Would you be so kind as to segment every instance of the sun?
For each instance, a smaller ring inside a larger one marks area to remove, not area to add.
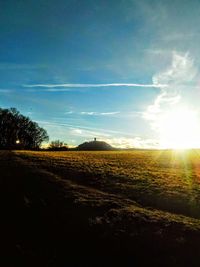
[[[200,123],[198,119],[197,112],[194,111],[187,108],[178,108],[171,111],[165,112],[159,119],[157,124],[160,137],[160,144],[162,148],[182,149],[191,148],[200,148],[200,129],[199,127]]]

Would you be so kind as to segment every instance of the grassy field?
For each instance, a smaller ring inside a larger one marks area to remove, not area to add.
[[[0,152],[1,185],[0,189],[2,218],[0,222],[1,237],[0,266],[61,266],[65,267],[116,266],[199,266],[200,242],[200,150],[180,151],[166,151],[134,150],[136,151],[104,152],[38,152],[26,151]]]
[[[38,167],[41,167],[54,173],[59,175],[64,179],[68,179],[73,180],[81,184],[93,187],[107,192],[116,194],[134,200],[143,206],[147,206],[175,213],[178,213],[196,218],[200,218],[200,151],[196,150],[176,151],[151,151],[145,150],[141,151],[138,150],[130,152],[123,151],[117,152],[24,152],[16,152],[16,154],[22,158],[27,160]]]

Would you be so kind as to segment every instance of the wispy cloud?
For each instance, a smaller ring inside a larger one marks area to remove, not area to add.
[[[155,85],[160,84],[166,84],[169,86],[160,88],[161,90],[160,94],[156,98],[153,104],[148,106],[146,111],[143,113],[144,118],[150,121],[153,129],[157,129],[158,127],[157,123],[159,122],[159,117],[162,116],[162,113],[170,109],[176,105],[181,102],[182,94],[183,90],[187,89],[191,89],[191,82],[194,81],[197,73],[197,69],[195,67],[192,59],[188,53],[184,54],[176,53],[178,52],[173,52],[172,59],[172,63],[170,67],[163,71],[154,75],[152,79]]]
[[[112,138],[113,137],[104,139],[102,140],[108,143],[114,147],[119,148],[137,148],[144,149],[158,148],[158,144],[157,140],[153,139],[147,139],[139,137],[130,138],[122,137],[116,137]]]
[[[75,113],[72,111],[66,111],[65,113],[66,115]]]
[[[110,116],[120,118],[127,118],[140,117],[144,114],[143,113],[142,111],[127,111],[123,112],[119,111],[101,112],[91,111],[83,111],[79,112],[73,111],[67,111],[63,114],[68,115],[72,115],[89,116]]]
[[[71,127],[70,129],[70,133],[74,136],[78,136],[84,138],[86,140],[88,140],[88,138],[93,139],[94,137],[98,138],[102,140],[102,138],[109,138],[111,135],[108,133],[102,131],[98,131],[90,129],[76,128]]]
[[[163,40],[166,41],[173,41],[182,40],[182,41],[196,37],[200,36],[199,35],[199,33],[190,32],[186,33],[180,32],[173,32],[175,33],[171,33],[162,37]]]
[[[152,88],[163,88],[167,86],[166,84],[154,84],[156,83],[150,84],[131,83],[110,83],[102,84],[104,83],[94,84],[84,84],[68,83],[65,83],[61,84],[24,84],[23,87],[32,88],[44,88],[51,89],[52,92],[52,89],[56,91],[54,88],[93,88],[113,87],[135,87]]]
[[[82,115],[97,116],[106,116],[115,115],[121,113],[119,111],[113,112],[97,112],[91,111],[93,112],[87,112],[83,111],[79,113]]]
[[[85,141],[90,141],[95,137],[100,140],[108,143],[114,147],[119,148],[158,148],[158,144],[157,140],[153,139],[142,138],[137,136],[138,137],[131,137],[117,136],[113,136],[113,135],[101,132],[88,130],[83,129],[71,128],[70,131],[73,136],[77,136],[85,138]]]
[[[9,93],[13,91],[14,90],[8,89],[0,89],[0,93]]]
[[[125,136],[131,136],[133,135],[126,132],[113,130],[108,129],[104,129],[92,127],[85,126],[81,125],[65,123],[54,122],[50,121],[36,120],[36,122],[43,126],[47,127],[50,126],[56,126],[68,128],[78,129],[82,130],[86,130],[98,132],[102,134],[111,134],[109,135],[119,134]]]
[[[125,132],[111,130],[107,129],[103,129],[92,127],[88,127],[80,125],[74,125],[65,123],[61,123],[45,121],[37,121],[39,124],[44,126],[50,130],[56,131],[56,136],[58,136],[58,131],[63,137],[63,132],[65,132],[67,139],[60,137],[63,141],[64,140],[69,143],[70,139],[70,135],[74,141],[72,143],[73,146],[78,145],[77,140],[82,140],[82,142],[87,141],[91,141],[95,137],[99,140],[104,141],[110,144],[114,147],[121,148],[158,148],[158,144],[157,140],[153,139],[143,138],[138,136],[134,136]]]
[[[143,51],[149,54],[152,54],[157,56],[158,55],[162,55],[162,56],[167,54],[167,55],[171,54],[171,50],[167,49],[155,48],[150,48],[146,49]]]

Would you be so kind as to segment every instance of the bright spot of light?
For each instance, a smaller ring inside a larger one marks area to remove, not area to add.
[[[157,123],[158,128],[160,136],[160,144],[162,148],[182,149],[187,148],[195,148],[200,147],[200,126],[199,128],[200,123],[196,112],[187,108],[178,108],[171,111],[165,112],[159,119]]]

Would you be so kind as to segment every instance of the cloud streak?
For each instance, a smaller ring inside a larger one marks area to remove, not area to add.
[[[13,91],[10,89],[0,89],[0,93],[9,93]]]
[[[140,117],[144,114],[143,113],[142,111],[129,111],[125,112],[117,111],[104,112],[88,111],[74,112],[76,111],[67,111],[63,114],[67,115],[71,115],[90,116],[109,116],[120,118],[127,118]]]
[[[93,112],[87,112],[83,111],[79,113],[82,115],[97,116],[106,116],[115,115],[121,113],[119,111],[113,112],[97,112],[91,111]]]
[[[95,137],[100,140],[107,142],[113,146],[113,147],[122,148],[158,148],[158,145],[157,140],[153,139],[142,138],[138,136],[133,136],[132,134],[128,134],[124,132],[109,130],[102,129],[91,127],[86,127],[79,125],[73,125],[65,123],[57,123],[45,121],[38,121],[41,125],[45,125],[45,127],[51,127],[55,130],[56,128],[56,132],[60,131],[61,133],[63,132],[62,127],[64,127],[68,128],[67,137],[71,136],[77,138],[82,138],[79,140],[90,141]],[[78,144],[76,141],[73,141],[73,147],[75,142],[77,146]],[[66,133],[66,128],[65,131]]]
[[[125,136],[131,136],[133,135],[126,132],[113,130],[107,129],[103,129],[94,127],[90,127],[79,125],[72,124],[66,123],[62,122],[64,123],[54,122],[50,121],[36,120],[36,122],[45,127],[48,126],[56,127],[55,126],[70,128],[82,130],[86,130],[98,132],[102,134],[107,134],[112,135],[119,134]]]
[[[61,84],[24,84],[23,87],[32,88],[45,88],[49,89],[60,88],[95,88],[114,87],[134,87],[153,88],[163,88],[167,87],[167,84],[160,84],[156,83],[150,84],[130,83],[108,83],[90,84],[86,84],[80,83],[82,84],[70,83],[65,83]]]

